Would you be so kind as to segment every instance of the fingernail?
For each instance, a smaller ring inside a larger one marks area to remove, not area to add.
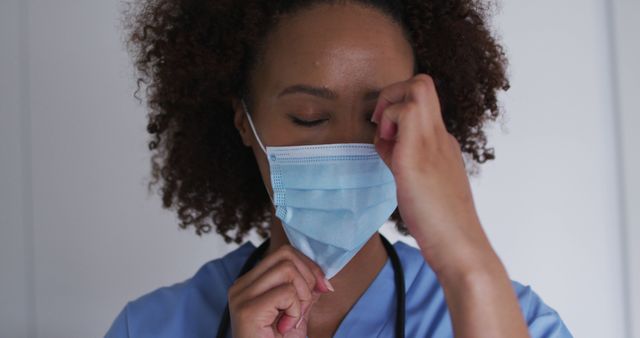
[[[298,321],[295,326],[296,329],[300,327],[299,326],[302,322],[304,318],[304,315],[301,315],[300,319]]]
[[[331,283],[330,283],[328,279],[324,278],[324,282],[327,287],[330,291],[334,292],[335,290]]]

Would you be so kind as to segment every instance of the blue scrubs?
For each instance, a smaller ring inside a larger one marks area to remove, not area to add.
[[[127,303],[114,321],[105,337],[214,337],[227,301],[227,290],[249,255],[256,247],[248,241],[221,258],[212,260],[201,267],[193,277],[180,283],[158,289]],[[405,277],[406,303],[406,320],[405,327],[406,337],[453,337],[450,316],[442,289],[434,273],[426,263],[419,250],[398,240],[394,246],[402,263]],[[394,337],[395,315],[394,275],[391,262],[388,258],[386,264],[369,287],[352,308],[341,323],[334,337],[340,338],[355,337]],[[544,303],[540,297],[529,287],[512,280],[512,285],[516,293],[532,338],[543,337],[573,337],[556,311]]]

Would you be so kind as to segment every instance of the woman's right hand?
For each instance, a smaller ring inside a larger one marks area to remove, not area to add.
[[[234,338],[247,338],[251,337],[270,338],[282,337],[291,338],[305,338],[307,334],[307,314],[309,310],[321,294],[331,291],[332,287],[324,277],[324,273],[318,265],[289,244],[280,247],[273,253],[263,259],[252,269],[236,280],[228,290],[228,300],[231,322],[231,326]]]

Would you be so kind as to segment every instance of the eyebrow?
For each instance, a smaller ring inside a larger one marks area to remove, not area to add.
[[[297,93],[301,93],[319,97],[324,99],[333,100],[338,99],[338,94],[334,91],[328,88],[324,87],[316,87],[304,84],[295,84],[284,89],[277,95],[277,99],[285,95]],[[362,100],[367,101],[375,99],[379,96],[380,90],[374,89],[366,92]]]

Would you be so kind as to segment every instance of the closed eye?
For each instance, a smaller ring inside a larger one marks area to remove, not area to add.
[[[305,127],[313,127],[318,125],[328,120],[329,119],[308,120],[304,120],[297,118],[293,116],[290,116],[291,120],[296,124]],[[378,125],[374,122],[370,120],[373,114],[369,114],[365,116],[366,122],[370,123],[372,125]]]
[[[306,120],[302,120],[295,117],[291,117],[292,121],[296,124],[305,127],[313,127],[322,123],[328,120],[328,119],[311,120],[311,121]]]

